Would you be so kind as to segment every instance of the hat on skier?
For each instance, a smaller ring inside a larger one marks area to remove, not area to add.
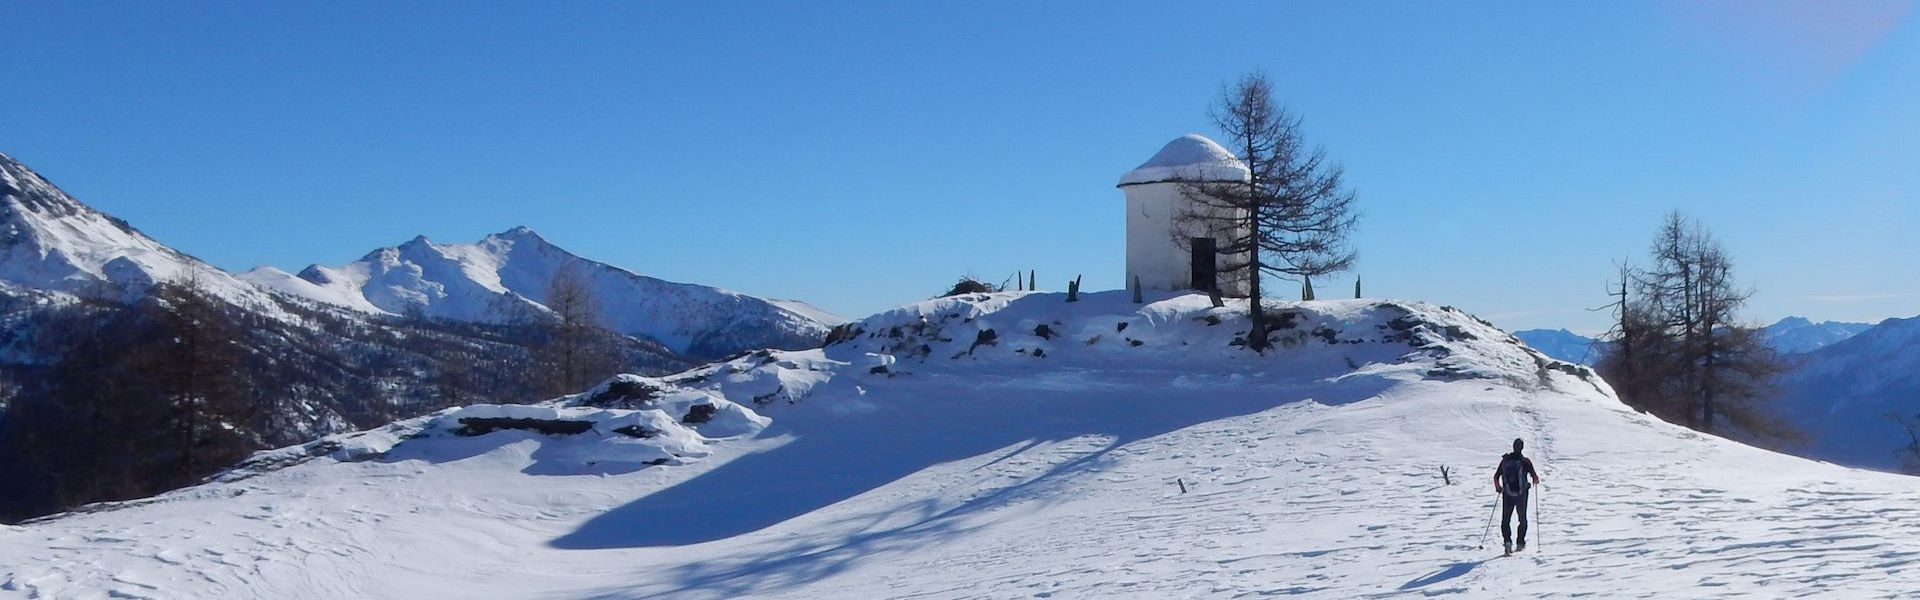
[[[1524,443],[1522,439],[1516,438],[1513,443],[1513,448],[1515,452],[1519,452],[1523,449]]]

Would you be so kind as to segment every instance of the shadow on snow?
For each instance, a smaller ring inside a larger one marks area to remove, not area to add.
[[[1104,446],[1053,466],[1038,475],[942,509],[931,499],[909,503],[882,514],[860,514],[814,530],[854,533],[804,536],[767,542],[771,549],[679,567],[674,590],[647,593],[703,592],[734,596],[804,585],[846,570],[864,557],[956,537],[970,530],[957,517],[1054,491],[1102,461],[1115,448],[1205,422],[1252,414],[1304,399],[1334,406],[1379,395],[1391,382],[1373,377],[1348,377],[1337,384],[1295,380],[1296,385],[1259,383],[1226,395],[1166,386],[1134,386],[1070,391],[1036,390],[1015,380],[987,381],[918,375],[912,391],[881,384],[870,390],[871,411],[848,415],[801,405],[784,412],[762,436],[792,436],[785,445],[740,457],[693,478],[605,512],[549,544],[562,550],[682,546],[717,541],[755,532],[854,497],[927,468],[1020,445],[1010,456],[1042,444],[1089,436],[1106,438]],[[589,597],[618,598],[644,595],[637,590],[608,590]]]
[[[1403,591],[1416,589],[1454,579],[1470,572],[1484,563],[1484,561],[1454,563],[1434,572],[1409,581],[1402,585],[1399,589]]]

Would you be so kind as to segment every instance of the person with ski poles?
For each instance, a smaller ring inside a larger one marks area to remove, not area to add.
[[[1495,490],[1501,497],[1502,509],[1501,528],[1506,554],[1525,549],[1528,524],[1527,509],[1528,494],[1531,486],[1538,484],[1540,480],[1530,459],[1522,455],[1524,443],[1520,438],[1513,441],[1513,452],[1503,456],[1494,475]],[[1517,547],[1509,521],[1518,511],[1518,542]]]

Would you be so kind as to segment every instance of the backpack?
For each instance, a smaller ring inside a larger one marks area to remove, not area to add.
[[[1516,497],[1526,492],[1528,488],[1525,475],[1525,460],[1517,455],[1510,455],[1504,457],[1498,469],[1498,475],[1504,495]]]

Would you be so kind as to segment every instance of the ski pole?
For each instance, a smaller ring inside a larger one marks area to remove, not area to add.
[[[1499,511],[1499,497],[1496,495],[1489,517],[1483,530],[1483,534],[1477,546],[1477,549],[1484,549],[1485,541],[1490,532],[1491,524],[1495,516]]]

